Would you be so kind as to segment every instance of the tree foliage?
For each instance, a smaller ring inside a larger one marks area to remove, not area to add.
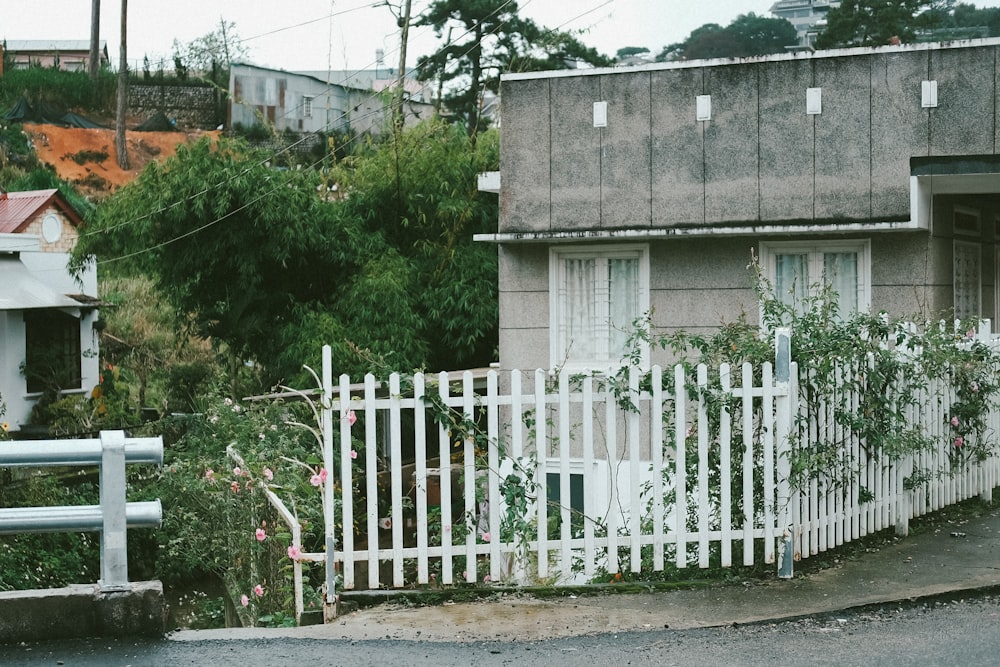
[[[826,28],[817,36],[816,47],[822,49],[841,47],[883,45],[894,42],[909,43],[917,41],[918,32],[938,27],[942,24],[943,17],[951,13],[954,0],[844,0],[840,6],[829,11]]]
[[[184,44],[175,39],[172,48],[174,58],[182,61],[187,68],[194,72],[209,73],[219,68],[227,70],[232,63],[248,56],[248,50],[239,36],[235,23],[226,21],[220,18],[219,27],[215,30]]]
[[[268,165],[273,156],[255,151],[239,140],[201,141],[182,148],[163,164],[151,163],[137,179],[106,201],[82,235],[74,255],[77,262],[96,254],[101,273],[147,274],[192,332],[228,346],[240,359],[257,362],[266,383],[301,381],[303,363],[317,368],[322,343],[334,345],[336,372],[369,372],[372,356],[402,371],[424,366],[439,369],[492,360],[496,334],[496,248],[472,242],[472,233],[489,230],[495,222],[496,204],[475,191],[478,172],[498,166],[495,139],[475,149],[463,132],[432,122],[402,134],[396,143],[370,144],[328,174],[348,196],[329,203],[319,196],[321,177],[315,170],[279,170]]]
[[[470,137],[482,129],[481,111],[483,96],[486,91],[499,93],[499,81],[501,73],[563,69],[580,62],[595,66],[611,66],[613,60],[586,46],[570,33],[547,29],[518,14],[518,3],[508,0],[434,0],[415,25],[432,27],[440,39],[446,32],[449,36],[445,44],[435,52],[418,60],[418,67],[421,80],[437,79],[449,90],[445,98],[448,109],[466,126]]]
[[[691,32],[687,39],[682,42],[668,46],[658,56],[657,60],[687,60],[717,58],[745,57],[785,52],[785,47],[797,43],[796,31],[793,25],[785,19],[768,18],[751,13],[739,16],[726,27],[713,23],[703,25]]]

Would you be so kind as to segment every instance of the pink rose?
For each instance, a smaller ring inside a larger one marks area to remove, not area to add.
[[[290,559],[297,561],[301,559],[302,553],[299,547],[295,545],[290,545],[287,550],[287,554]]]
[[[951,425],[954,427],[958,427],[959,425],[959,421],[957,417],[958,416],[953,416],[950,421]]]
[[[348,410],[344,418],[348,421],[349,425],[353,426],[356,423],[357,417],[353,410]]]
[[[264,593],[263,588],[260,584],[258,584],[254,586],[254,592],[257,597],[261,597]]]
[[[261,542],[265,540],[267,536],[264,528],[257,528],[255,532],[256,541]]]
[[[249,601],[248,596],[244,594],[240,597],[240,602],[243,607],[247,607],[249,605]]]
[[[273,473],[270,468],[266,467],[263,470],[263,474],[265,478],[269,481],[273,481]]]

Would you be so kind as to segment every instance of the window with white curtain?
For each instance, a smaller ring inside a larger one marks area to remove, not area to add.
[[[867,312],[870,307],[870,245],[868,241],[851,241],[821,242],[817,241],[806,243],[761,243],[760,260],[766,276],[771,282],[776,298],[792,307],[800,314],[807,307],[809,298],[817,296],[822,288],[828,285],[837,296],[837,313],[842,317],[849,317],[852,313]]]
[[[981,286],[982,282],[981,244],[955,240],[954,245],[953,272],[953,280],[954,318],[959,319],[981,318],[982,314],[981,300],[982,290]]]
[[[634,322],[649,310],[648,281],[648,250],[646,246],[604,246],[600,248],[587,247],[553,248],[550,253],[550,283],[551,305],[550,319],[551,367],[587,368],[598,369],[619,364],[625,355]],[[648,357],[644,350],[643,361]]]

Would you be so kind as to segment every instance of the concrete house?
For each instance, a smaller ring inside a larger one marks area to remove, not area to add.
[[[328,80],[310,73],[300,73],[236,63],[230,67],[230,92],[229,127],[239,124],[249,127],[267,122],[278,132],[290,131],[298,133],[345,131],[378,134],[382,130],[390,116],[384,97],[372,90],[351,87],[332,73]],[[433,115],[433,105],[411,99],[404,104],[404,116],[408,125]]]
[[[67,270],[68,255],[75,243],[80,216],[55,189],[39,191],[0,193],[0,397],[5,403],[6,413],[0,420],[7,423],[13,432],[29,422],[31,408],[53,382],[65,393],[87,392],[98,383],[97,285],[96,268],[91,264],[76,280]],[[24,365],[40,370],[37,375],[21,372]]]
[[[748,264],[755,255],[781,298],[797,303],[814,284],[826,280],[840,293],[840,311],[885,311],[895,316],[992,318],[997,323],[1000,269],[1000,104],[1000,39],[849,49],[732,60],[691,61],[624,68],[512,74],[503,77],[499,233],[477,237],[499,245],[500,365],[504,368],[599,367],[619,361],[629,323],[649,310],[656,329],[704,332],[745,313],[751,322],[760,317]]]
[[[27,69],[31,67],[41,67],[56,68],[68,71],[88,71],[90,59],[90,40],[6,40],[6,55],[12,60],[14,69]],[[106,41],[100,40],[98,54],[101,66],[109,65],[109,60]]]

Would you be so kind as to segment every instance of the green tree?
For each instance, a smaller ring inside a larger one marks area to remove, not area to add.
[[[942,24],[943,17],[950,13],[955,0],[844,0],[839,7],[829,10],[826,28],[817,36],[816,47],[822,49],[842,47],[883,45],[896,41],[907,43],[917,41],[918,32],[938,27]]]
[[[794,26],[786,19],[768,18],[751,13],[739,16],[726,27],[714,23],[706,24],[696,29],[682,42],[668,46],[658,56],[657,60],[687,60],[717,58],[745,57],[785,52],[786,47],[797,43],[797,36]]]
[[[220,18],[219,27],[215,30],[185,44],[175,39],[172,48],[175,60],[179,59],[190,71],[205,74],[209,74],[220,68],[227,71],[232,62],[236,62],[248,55],[248,50],[239,36],[235,23],[226,21]]]
[[[131,184],[117,192],[100,208],[74,251],[77,261],[96,254],[101,273],[147,274],[193,333],[228,347],[237,359],[257,362],[265,386],[278,382],[304,382],[303,362],[317,369],[322,343],[335,345],[337,372],[370,372],[373,358],[402,371],[424,366],[436,370],[492,360],[496,342],[496,247],[472,243],[472,234],[493,229],[497,204],[476,191],[476,174],[498,166],[495,138],[476,148],[462,130],[431,122],[403,133],[397,142],[368,145],[329,174],[349,196],[328,203],[317,196],[321,175],[310,170],[280,170],[269,166],[270,155],[254,151],[238,140],[202,141],[182,148],[164,164],[152,164]]]
[[[435,0],[417,22],[416,26],[431,26],[439,38],[450,28],[448,40],[440,49],[418,60],[419,77],[423,80],[437,79],[449,90],[444,99],[448,108],[465,125],[471,137],[482,129],[481,111],[484,93],[488,91],[498,94],[500,74],[504,73],[566,68],[576,61],[596,66],[611,66],[613,60],[586,46],[571,34],[543,28],[531,20],[518,16],[518,3],[508,0]]]

